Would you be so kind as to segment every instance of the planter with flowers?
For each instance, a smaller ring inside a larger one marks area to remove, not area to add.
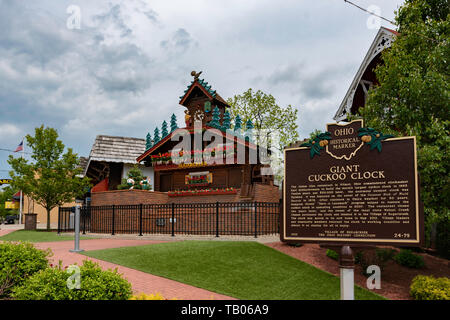
[[[168,191],[168,196],[172,197],[183,196],[212,195],[218,195],[235,194],[237,193],[237,189],[231,187],[229,188],[211,188],[205,189],[183,190]]]

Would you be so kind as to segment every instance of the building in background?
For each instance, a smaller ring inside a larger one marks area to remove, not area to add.
[[[348,114],[356,114],[359,108],[364,107],[367,99],[368,92],[373,86],[378,84],[374,70],[379,65],[383,63],[381,55],[382,51],[390,47],[395,38],[399,33],[393,30],[383,27],[381,27],[372,43],[351,84],[333,119],[337,121],[337,122],[346,120]]]
[[[127,178],[127,173],[134,166],[138,166],[141,170],[144,176],[147,176],[153,185],[154,177],[153,168],[140,165],[135,159],[145,151],[145,139],[115,136],[98,135],[95,140],[88,158],[81,161],[86,163],[84,171],[84,176],[91,178],[92,187],[91,192],[116,190],[123,178]]]
[[[262,163],[261,154],[269,155],[270,151],[257,145],[253,136],[253,125],[250,120],[242,124],[238,114],[231,120],[230,107],[220,95],[203,79],[199,79],[199,74],[193,73],[194,78],[180,98],[179,104],[185,109],[185,128],[170,125],[170,130],[164,120],[160,131],[157,127],[153,133],[153,144],[145,146],[147,150],[137,157],[137,161],[155,170],[154,191],[168,192],[169,197],[183,197],[185,201],[189,201],[189,195],[210,195],[233,193],[237,195],[232,201],[252,201],[263,198],[269,198],[273,201],[278,201],[278,190],[274,183],[274,179],[269,166]],[[208,151],[208,145],[213,141],[208,141],[204,132],[210,128],[224,136],[216,148]],[[190,139],[190,150],[176,150],[179,140]],[[224,161],[210,162],[205,161],[212,154],[220,153]],[[188,154],[189,160],[179,162],[171,156],[173,151],[182,156]],[[196,124],[201,131],[199,145],[195,145],[195,128]],[[238,161],[237,155],[241,149],[245,154],[245,161]],[[182,132],[189,134],[181,138],[176,136]],[[261,190],[265,190],[265,196],[257,197]],[[210,201],[217,201],[215,197],[210,197]],[[232,120],[235,125],[231,131]],[[272,197],[266,193],[273,193]]]

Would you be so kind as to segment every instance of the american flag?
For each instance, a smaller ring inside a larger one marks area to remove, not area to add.
[[[14,152],[18,152],[23,150],[23,140],[18,146]]]

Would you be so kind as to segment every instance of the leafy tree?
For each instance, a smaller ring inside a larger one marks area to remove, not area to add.
[[[10,154],[8,162],[13,170],[9,173],[12,180],[11,187],[18,190],[21,190],[35,201],[46,209],[47,213],[47,230],[50,230],[50,211],[56,207],[72,201],[78,196],[82,196],[90,185],[88,177],[80,178],[79,176],[82,172],[77,155],[70,148],[64,153],[65,147],[61,140],[58,140],[58,135],[56,130],[52,128],[46,128],[42,125],[41,127],[35,128],[35,136],[27,135],[26,140],[32,151],[31,162],[23,158],[15,158]]]
[[[246,130],[250,119],[250,122],[254,128],[252,136],[254,142],[266,142],[278,156],[272,159],[271,166],[274,173],[275,179],[279,184],[283,177],[283,170],[284,161],[282,157],[284,147],[297,140],[299,136],[298,131],[297,118],[298,110],[290,105],[284,108],[280,107],[273,96],[265,93],[260,90],[255,92],[250,88],[242,94],[236,95],[232,98],[228,99],[227,102],[231,107],[231,114],[236,117],[235,122],[235,132],[237,124],[239,133],[243,122]],[[272,138],[275,133],[279,138],[279,143],[275,145]],[[265,137],[260,134],[264,132]]]
[[[450,163],[450,138],[449,134],[450,114],[450,71],[448,62],[450,55],[449,0],[407,0],[396,14],[396,20],[400,34],[393,43],[390,49],[383,52],[382,56],[384,63],[375,69],[379,85],[370,91],[366,107],[360,110],[366,125],[384,132],[400,136],[413,135],[417,137],[418,165],[422,190],[421,195],[425,209],[427,226],[436,221],[449,225],[450,183],[449,167]],[[438,236],[438,240],[446,241],[449,250],[448,230],[445,235]]]
[[[298,110],[290,105],[285,108],[280,107],[276,102],[275,98],[271,94],[267,94],[259,90],[255,92],[251,88],[240,95],[236,95],[232,98],[228,99],[227,102],[231,107],[231,112],[234,116],[239,115],[242,122],[246,124],[249,119],[256,130],[266,129],[269,135],[273,132],[278,132],[280,136],[280,145],[276,147],[281,151],[288,144],[297,140],[299,136],[298,132],[297,117]]]

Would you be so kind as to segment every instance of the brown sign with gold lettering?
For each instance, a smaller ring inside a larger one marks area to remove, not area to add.
[[[295,242],[323,242],[339,244],[345,243],[374,244],[421,245],[423,237],[423,214],[419,200],[419,186],[417,173],[416,144],[415,137],[394,138],[383,134],[371,128],[363,128],[362,120],[356,120],[345,125],[333,124],[327,125],[327,132],[322,134],[299,147],[285,150],[285,178],[283,188],[283,208],[281,240]]]

